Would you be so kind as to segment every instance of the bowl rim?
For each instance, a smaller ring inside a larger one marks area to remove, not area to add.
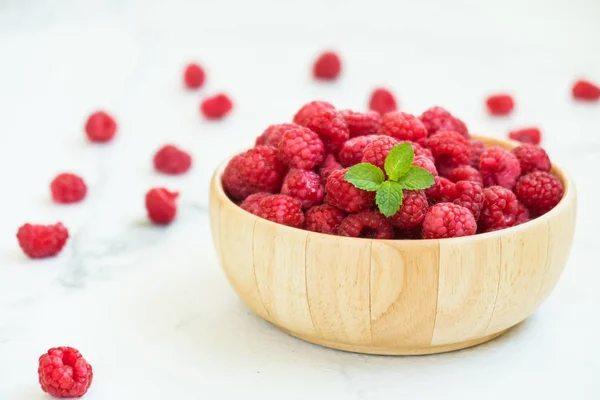
[[[576,189],[573,181],[569,175],[554,163],[552,163],[551,173],[560,179],[564,190],[563,196],[559,202],[552,210],[541,216],[522,224],[495,231],[454,238],[426,239],[385,239],[359,238],[340,236],[311,231],[281,224],[259,217],[241,208],[228,197],[223,189],[221,177],[229,161],[242,151],[238,151],[224,160],[215,170],[211,179],[209,193],[216,194],[220,202],[225,203],[252,218],[256,221],[260,220],[264,223],[276,225],[280,229],[306,232],[317,237],[322,236],[328,239],[335,238],[341,240],[370,242],[383,243],[409,243],[413,245],[431,245],[441,241],[444,243],[483,240],[518,232],[546,223],[576,201]],[[478,135],[471,135],[471,140],[480,140],[485,143],[486,147],[499,146],[509,150],[524,144],[519,142]]]

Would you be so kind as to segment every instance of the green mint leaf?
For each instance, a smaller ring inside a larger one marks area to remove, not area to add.
[[[398,179],[408,172],[414,160],[414,151],[411,145],[406,143],[394,146],[386,157],[384,167],[389,179],[393,181],[398,181]]]
[[[378,190],[385,178],[383,171],[375,165],[368,163],[360,163],[353,166],[345,173],[344,178],[345,180],[361,190],[372,191]]]
[[[389,180],[382,183],[376,194],[376,203],[380,211],[385,217],[389,217],[397,213],[402,204],[403,196],[402,187],[397,183]]]
[[[412,166],[407,172],[398,182],[403,189],[412,190],[416,190],[425,189],[431,187],[434,183],[434,178],[432,174],[428,171],[420,167]]]

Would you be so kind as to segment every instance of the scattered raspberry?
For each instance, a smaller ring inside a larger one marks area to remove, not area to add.
[[[379,239],[392,239],[394,236],[394,231],[390,222],[381,214],[375,210],[365,210],[348,216],[343,220],[339,227],[338,232],[339,236],[355,237]]]
[[[517,197],[523,204],[531,212],[537,216],[544,214],[556,206],[560,201],[564,193],[562,184],[558,178],[546,172],[536,171],[523,176],[519,179],[515,188],[515,193]]]
[[[538,128],[533,127],[529,128],[524,128],[516,130],[509,132],[509,139],[517,141],[523,143],[535,145],[539,145],[541,141],[541,132]]]
[[[484,185],[489,186],[497,185],[502,186],[508,189],[512,189],[521,173],[521,169],[519,161],[514,154],[509,151],[498,146],[492,146],[484,151],[480,158],[480,170],[483,177]]]
[[[404,195],[401,207],[397,213],[390,217],[388,219],[394,227],[405,229],[411,229],[421,225],[428,209],[428,201],[424,191],[420,190],[415,191],[404,191]]]
[[[436,176],[435,178],[434,185],[427,189],[425,191],[430,203],[434,204],[440,202],[452,202],[458,195],[455,183],[454,183],[447,179],[442,177]]]
[[[61,173],[54,178],[50,185],[51,194],[54,201],[58,203],[62,203],[66,204],[80,202],[86,195],[87,191],[87,187],[83,179],[75,174],[67,173]]]
[[[347,169],[332,171],[326,181],[325,190],[327,195],[325,199],[326,202],[344,211],[352,213],[364,210],[374,205],[375,201],[375,192],[364,191],[357,188],[350,183],[344,180],[344,175],[347,171]]]
[[[324,188],[320,176],[313,171],[309,171],[298,169],[294,169],[289,171],[284,180],[281,190],[281,194],[284,194],[294,198],[300,201],[302,209],[307,209],[322,203],[324,195]]]
[[[336,234],[341,223],[344,219],[346,215],[344,212],[328,204],[323,204],[310,208],[305,215],[305,229],[310,231],[328,234]]]
[[[145,204],[148,216],[151,221],[156,224],[163,225],[169,224],[175,218],[177,210],[176,200],[179,194],[176,192],[171,192],[164,188],[153,188],[146,193],[145,200]]]
[[[460,181],[456,183],[456,188],[458,195],[453,203],[467,208],[473,214],[475,221],[479,221],[480,214],[483,207],[484,200],[483,187],[476,183],[471,181]]]
[[[20,227],[16,235],[18,240],[19,245],[23,251],[28,257],[36,259],[56,256],[61,251],[69,237],[67,229],[60,223],[52,225],[36,225],[27,223]]]
[[[306,121],[311,118],[315,115],[322,112],[331,110],[335,110],[335,107],[331,104],[327,102],[323,101],[313,101],[302,106],[294,116],[293,119],[293,123],[301,125],[305,125]]]
[[[205,98],[201,103],[200,109],[205,118],[210,119],[221,119],[227,115],[233,108],[233,104],[231,100],[225,93],[220,93],[213,96]]]
[[[500,116],[504,116],[510,114],[514,107],[514,101],[511,95],[505,94],[496,94],[488,97],[486,101],[488,112],[492,115]]]
[[[440,131],[452,131],[457,132],[466,138],[470,137],[466,125],[459,119],[455,117],[449,112],[443,108],[438,106],[430,108],[423,112],[419,118],[424,125],[429,136],[433,135]]]
[[[330,153],[326,156],[324,161],[320,169],[319,168],[319,173],[324,183],[333,171],[344,169],[341,165],[337,160],[334,155]]]
[[[277,156],[277,149],[269,146],[258,146],[243,153],[237,155],[230,160],[224,171],[222,179],[224,190],[235,200],[242,200],[251,194],[261,192],[268,192],[272,193],[277,192],[280,188],[285,171],[285,167],[279,160]]]
[[[61,398],[81,397],[85,394],[91,385],[93,378],[92,366],[85,360],[78,350],[71,347],[59,347],[50,349],[39,358],[39,365],[38,370],[39,382],[43,391],[54,397]]]
[[[477,225],[473,215],[468,209],[459,205],[451,203],[443,202],[432,206],[427,213],[423,221],[422,234],[423,239],[434,239],[458,237],[467,236],[475,234],[477,229]]]
[[[344,167],[348,167],[356,164],[361,162],[364,154],[364,150],[368,144],[372,143],[375,140],[381,136],[375,135],[370,135],[368,136],[360,136],[347,140],[344,144],[338,155],[340,162]]]
[[[269,126],[256,140],[255,143],[256,146],[263,145],[271,146],[277,148],[278,148],[281,139],[286,131],[293,128],[298,128],[299,125],[291,123],[286,123],[282,124],[277,124]]]
[[[384,165],[385,159],[390,151],[393,147],[399,144],[398,140],[392,137],[383,135],[379,135],[374,139],[364,148],[362,162],[370,163],[384,170]]]
[[[483,190],[484,198],[484,202],[479,221],[483,229],[487,230],[491,228],[507,228],[513,226],[516,220],[516,216],[519,210],[517,198],[513,192],[501,186],[491,186]]]
[[[205,80],[205,72],[198,64],[192,63],[187,65],[184,72],[184,85],[191,89],[195,89],[200,88],[203,84]]]
[[[455,166],[466,165],[470,164],[471,160],[470,144],[469,140],[457,132],[449,131],[441,131],[426,139],[426,145],[431,151],[436,160],[436,164],[441,163],[446,165]]]
[[[600,97],[600,87],[599,87],[591,82],[584,80],[579,80],[573,85],[572,90],[572,95],[574,99],[582,101],[597,101]]]
[[[344,118],[349,130],[349,134],[350,138],[361,136],[376,134],[381,122],[381,116],[378,112],[371,111],[363,113],[349,110],[344,110],[340,112]]]
[[[316,79],[327,80],[335,80],[339,75],[341,71],[341,61],[338,55],[334,52],[325,52],[318,57],[313,66],[313,75]]]
[[[301,228],[303,226],[305,218],[300,206],[300,201],[297,200],[289,196],[281,194],[275,194],[266,197],[260,200],[258,206],[257,216],[277,223],[293,227]]]
[[[485,147],[484,143],[478,140],[471,140],[470,142],[471,156],[471,161],[470,165],[475,168],[478,169],[480,166],[480,158],[481,154],[485,151],[486,147]]]
[[[417,166],[425,169],[429,172],[435,177],[438,176],[438,173],[434,163],[430,158],[422,156],[416,156],[416,154],[412,165]]]
[[[264,198],[272,194],[271,193],[263,192],[258,192],[260,193],[255,193],[247,197],[240,205],[241,208],[251,213],[256,215],[259,210],[259,202]]]
[[[192,157],[186,152],[171,144],[167,144],[157,151],[153,159],[154,166],[156,170],[166,174],[181,174],[186,172],[190,169],[192,162]]]
[[[333,110],[329,110],[314,115],[305,122],[306,127],[317,133],[320,137],[329,152],[336,152],[340,150],[343,145],[349,138],[349,130],[344,118],[338,111]]]
[[[520,202],[518,204],[518,209],[516,217],[515,225],[519,225],[524,223],[530,221],[530,213],[528,209]]]
[[[97,142],[101,143],[111,141],[114,137],[117,129],[117,125],[114,119],[108,114],[102,111],[98,111],[90,115],[85,125],[85,131],[89,140],[93,142]]]
[[[312,169],[321,165],[325,157],[325,146],[318,134],[305,127],[298,126],[298,127],[287,129],[280,141],[278,151],[280,160],[291,168],[306,169]]]
[[[453,182],[466,181],[471,181],[483,186],[483,178],[481,173],[476,169],[468,165],[460,166],[452,169],[446,174],[446,178],[447,178]]]
[[[391,136],[401,140],[406,140],[414,142],[427,138],[427,130],[421,121],[416,117],[410,114],[402,112],[390,112],[383,115],[381,124],[378,130],[378,134]]]
[[[397,110],[397,103],[395,98],[393,94],[388,89],[382,88],[376,88],[372,93],[369,102],[369,109],[378,113],[383,114]]]

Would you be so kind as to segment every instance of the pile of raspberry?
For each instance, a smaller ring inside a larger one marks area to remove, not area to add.
[[[419,116],[397,111],[384,113],[337,110],[330,102],[314,101],[301,107],[290,122],[269,126],[256,140],[254,147],[232,158],[225,169],[222,178],[223,187],[229,198],[246,211],[274,222],[315,232],[351,237],[387,239],[430,239],[466,236],[499,230],[522,224],[546,213],[558,204],[564,193],[562,182],[551,173],[551,163],[546,151],[537,145],[525,144],[510,150],[495,146],[486,148],[482,142],[471,137],[465,123],[440,106],[432,107]],[[395,145],[409,143],[414,151],[413,165],[426,169],[434,176],[434,185],[424,190],[404,190],[402,204],[396,214],[386,218],[376,207],[375,193],[359,189],[343,178],[350,167],[359,163],[369,163],[382,168],[387,155]]]

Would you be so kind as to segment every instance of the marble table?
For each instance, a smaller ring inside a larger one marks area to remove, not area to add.
[[[76,346],[94,366],[95,379],[85,399],[235,399],[249,396],[264,399],[600,399],[600,303],[598,255],[600,216],[597,165],[600,160],[600,105],[575,104],[569,97],[570,83],[579,76],[600,82],[600,2],[587,0],[547,2],[507,0],[496,6],[466,0],[445,2],[254,1],[250,2],[114,1],[8,1],[0,7],[0,284],[0,400],[45,400],[36,380],[37,358],[51,346]],[[503,138],[509,129],[534,124],[544,129],[546,150],[576,179],[580,198],[576,237],[569,263],[554,293],[530,319],[497,340],[465,351],[425,357],[382,357],[351,354],[321,348],[290,337],[254,316],[239,302],[220,271],[212,246],[207,213],[207,183],[215,167],[230,154],[248,145],[268,124],[287,121],[302,103],[317,98],[331,101],[339,107],[364,108],[370,90],[381,83],[396,91],[403,110],[417,113],[434,104],[444,105],[467,122],[472,132]],[[26,221],[41,223],[63,222],[72,233],[66,249],[56,258],[33,261],[22,255],[15,238],[16,228]],[[163,229],[147,223],[142,199],[147,189],[159,185],[182,191],[177,222]],[[169,141],[193,152],[194,170],[179,179],[155,174],[150,163],[154,150]],[[61,207],[51,203],[47,183],[60,171],[78,172],[89,182],[89,195],[82,204]],[[98,107],[108,110],[119,120],[117,140],[105,147],[87,144],[81,129],[87,115]],[[310,61],[321,48],[338,48],[345,60],[344,78],[332,85],[315,84],[309,76]],[[222,90],[234,97],[235,109],[230,118],[218,123],[204,122],[197,111],[200,98]],[[482,100],[492,91],[509,91],[517,97],[516,113],[505,119],[488,118]],[[182,65],[194,58],[207,67],[207,86],[197,93],[181,89]]]

